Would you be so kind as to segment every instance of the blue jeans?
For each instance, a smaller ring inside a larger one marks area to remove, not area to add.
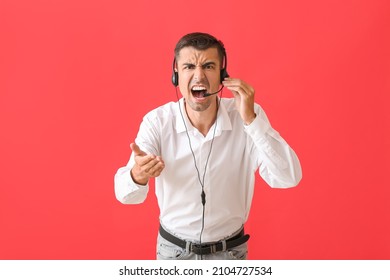
[[[201,256],[191,252],[172,243],[165,239],[158,233],[157,244],[157,260],[201,260],[199,259],[208,260],[245,260],[247,256],[247,243],[238,246],[225,251],[218,252]]]

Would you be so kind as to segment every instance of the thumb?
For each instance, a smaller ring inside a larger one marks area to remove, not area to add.
[[[135,156],[142,156],[146,155],[146,153],[140,149],[138,145],[134,143],[132,143],[131,142],[130,147],[135,154]]]

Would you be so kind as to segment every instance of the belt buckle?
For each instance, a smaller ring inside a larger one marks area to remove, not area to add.
[[[190,247],[190,251],[196,254],[202,254],[203,250],[207,250],[209,249],[211,251],[203,253],[204,254],[212,254],[217,252],[217,244],[203,244],[205,245],[191,243]]]
[[[190,252],[197,254],[197,250],[201,249],[199,245],[194,243],[191,243],[190,246]]]

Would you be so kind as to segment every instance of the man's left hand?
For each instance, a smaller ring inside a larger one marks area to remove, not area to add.
[[[236,107],[240,114],[242,119],[247,126],[255,119],[256,115],[254,111],[254,96],[255,92],[254,88],[245,82],[239,79],[233,78],[224,78],[223,85],[227,88],[233,93],[235,100]]]

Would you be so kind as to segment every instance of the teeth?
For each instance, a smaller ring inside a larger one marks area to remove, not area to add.
[[[192,89],[192,90],[197,91],[207,90],[206,89],[206,88],[202,86],[194,86]]]

